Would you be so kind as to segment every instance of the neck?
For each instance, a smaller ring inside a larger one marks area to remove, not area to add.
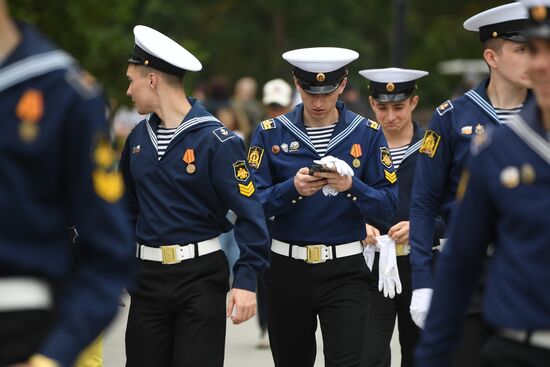
[[[414,133],[414,127],[412,121],[406,124],[404,128],[398,131],[383,130],[385,137],[390,148],[395,148],[403,146],[410,143],[413,137]]]
[[[155,112],[159,117],[161,121],[161,126],[168,128],[175,128],[179,126],[191,109],[192,107],[187,99],[184,91],[180,89],[171,89],[161,96],[160,97],[160,104]]]
[[[527,89],[524,87],[516,85],[502,78],[492,76],[487,89],[487,94],[492,106],[496,108],[511,109],[519,106],[525,101],[527,94]]]
[[[312,116],[304,107],[303,114],[304,120],[304,124],[310,127],[319,127],[328,126],[335,123],[339,120],[339,113],[338,108],[334,107],[331,112],[326,115],[322,117]]]
[[[15,48],[20,40],[21,36],[14,22],[8,17],[7,13],[1,11],[4,9],[0,9],[0,64]]]

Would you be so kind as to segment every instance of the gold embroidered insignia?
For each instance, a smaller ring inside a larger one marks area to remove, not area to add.
[[[440,136],[436,132],[431,130],[427,130],[424,136],[422,144],[419,150],[419,153],[422,153],[428,155],[432,159],[435,155],[438,145],[440,141]]]
[[[124,192],[124,185],[122,175],[115,168],[116,155],[110,141],[106,138],[104,134],[99,134],[95,141],[95,146],[92,155],[95,167],[92,173],[92,177],[94,186],[94,190],[97,196],[110,203],[117,202],[122,196]]]
[[[464,135],[471,135],[473,131],[473,127],[471,126],[465,126],[461,128],[461,133]]]
[[[276,127],[275,123],[273,119],[267,119],[269,120],[265,120],[260,123],[262,127],[263,130],[275,129]]]
[[[236,179],[243,182],[247,180],[250,176],[250,174],[248,170],[244,161],[245,160],[241,160],[234,163],[233,162],[234,175]]]
[[[439,115],[441,116],[447,112],[453,109],[454,107],[450,101],[448,99],[447,101],[443,103],[439,106],[436,109]]]
[[[265,150],[261,148],[256,146],[253,146],[249,148],[249,150],[247,159],[249,166],[255,169],[259,169],[262,159],[264,151]]]
[[[373,129],[378,130],[380,129],[380,125],[376,122],[369,119],[367,122],[367,126],[371,127]]]
[[[469,180],[470,175],[468,170],[467,169],[463,171],[458,184],[457,188],[456,197],[457,201],[461,201],[463,198],[467,188]]]
[[[253,183],[251,180],[247,185],[238,183],[239,193],[244,196],[249,197],[255,192],[255,188]]]
[[[386,147],[380,147],[380,160],[381,162],[385,167],[390,168],[392,167],[392,161],[390,152],[388,148]]]
[[[384,170],[384,175],[387,180],[392,184],[393,184],[397,181],[397,177],[396,172],[390,172],[386,170]]]

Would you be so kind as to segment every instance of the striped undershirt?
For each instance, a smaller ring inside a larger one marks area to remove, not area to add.
[[[156,133],[157,138],[158,152],[158,160],[160,160],[163,156],[169,144],[177,129],[178,128],[166,128],[159,126],[158,127]]]
[[[394,168],[397,170],[401,163],[406,152],[409,147],[408,143],[407,145],[401,147],[393,148],[389,148]]]
[[[328,126],[318,127],[305,127],[308,135],[317,153],[322,157],[326,154],[328,144],[332,136],[336,123]]]
[[[523,103],[519,106],[511,109],[507,109],[495,108],[494,109],[501,123],[506,123],[508,122],[510,118],[519,113],[523,107]]]

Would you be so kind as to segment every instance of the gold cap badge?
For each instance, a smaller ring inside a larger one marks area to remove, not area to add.
[[[534,7],[531,10],[531,17],[535,20],[540,22],[545,20],[547,17],[547,10],[545,6],[541,5]]]
[[[319,82],[324,82],[326,78],[325,74],[323,73],[318,73],[316,76],[316,80]]]
[[[393,92],[395,90],[395,86],[392,82],[386,84],[386,90],[389,92]]]

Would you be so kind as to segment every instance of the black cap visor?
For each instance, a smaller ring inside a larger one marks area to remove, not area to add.
[[[315,95],[328,94],[333,92],[340,86],[341,82],[341,80],[334,84],[322,85],[314,84],[306,82],[302,80],[298,79],[298,82],[300,86],[306,93]]]
[[[400,93],[392,94],[376,93],[372,93],[371,96],[377,101],[383,103],[396,103],[401,102],[405,100],[410,97],[413,91],[414,90],[409,90],[411,91]]]

